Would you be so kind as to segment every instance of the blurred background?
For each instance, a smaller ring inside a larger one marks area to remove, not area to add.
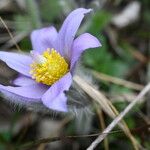
[[[85,32],[89,32],[98,38],[102,42],[102,47],[95,49],[86,51],[81,59],[81,65],[88,70],[88,74],[93,78],[93,84],[90,88],[96,88],[96,90],[104,95],[120,113],[136,96],[150,80],[150,27],[150,1],[148,0],[102,0],[16,0],[0,0],[0,15],[10,30],[15,40],[23,51],[28,52],[32,49],[30,39],[30,34],[32,30],[50,25],[54,25],[58,30],[66,16],[73,10],[80,7],[89,8],[93,8],[93,12],[85,17],[78,32],[78,35]],[[79,113],[75,115],[70,114],[64,115],[57,113],[46,114],[41,112],[35,112],[26,108],[21,108],[13,104],[8,103],[1,95],[0,100],[0,150],[68,150],[85,150],[97,136],[92,134],[100,134],[106,126],[110,124],[114,116],[109,114],[105,108],[95,104],[94,99],[91,105],[89,112]],[[135,139],[143,149],[150,149],[150,94],[147,94],[141,101],[124,119],[127,125]],[[118,126],[107,137],[104,141],[98,145],[97,149],[106,150],[130,150],[134,149],[134,144],[130,139]],[[0,51],[11,51],[16,50],[14,42],[10,37],[4,25],[0,21]],[[7,67],[5,63],[0,62],[0,83],[8,85],[17,73]],[[65,137],[68,136],[77,135],[77,137]],[[47,142],[44,138],[50,138]],[[39,141],[40,138],[44,140]]]

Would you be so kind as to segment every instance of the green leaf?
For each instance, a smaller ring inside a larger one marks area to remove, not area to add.
[[[95,49],[89,50],[84,54],[83,61],[86,66],[98,71],[111,75],[121,77],[123,76],[128,67],[127,64],[122,61],[118,59],[114,58],[113,57],[108,51],[108,47],[106,41],[106,40],[103,36],[101,39],[102,46],[101,48],[97,48]]]

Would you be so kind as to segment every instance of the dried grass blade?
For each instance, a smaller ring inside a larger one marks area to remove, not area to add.
[[[109,75],[101,73],[96,71],[92,71],[92,73],[94,76],[95,77],[100,80],[102,80],[115,84],[119,85],[132,89],[140,91],[141,90],[145,87],[144,86],[139,84],[124,80],[125,79],[116,78],[118,77],[113,77]]]
[[[149,92],[150,88],[150,83],[148,83],[146,87],[145,85],[145,87],[134,100],[133,102],[132,102],[119,114],[111,123],[103,132],[103,134],[98,137],[88,148],[87,150],[93,150],[103,139],[107,136],[110,131],[111,133],[111,131],[123,118],[137,103],[145,94]],[[106,133],[108,134],[105,134]]]
[[[113,120],[117,115],[118,113],[116,109],[115,108],[105,96],[99,91],[94,88],[89,84],[81,78],[78,76],[74,76],[74,80],[88,95],[99,104],[105,113],[107,113]],[[131,133],[129,129],[124,121],[123,121],[118,124],[120,127],[131,141],[133,145],[134,149],[138,150],[139,145],[137,141]],[[114,107],[111,107],[112,106]]]

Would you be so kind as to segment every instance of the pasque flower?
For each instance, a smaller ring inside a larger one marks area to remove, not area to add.
[[[40,102],[41,103],[48,108],[54,110],[67,112],[67,98],[64,91],[68,91],[72,83],[72,78],[75,66],[79,58],[83,51],[89,48],[93,48],[101,46],[101,45],[97,38],[88,33],[85,33],[76,38],[75,39],[75,35],[83,19],[85,14],[89,13],[92,10],[90,9],[79,8],[70,13],[64,22],[59,32],[52,26],[45,28],[34,30],[31,34],[31,40],[33,48],[30,54],[18,53],[0,51],[0,59],[5,62],[8,66],[18,72],[19,76],[13,81],[13,86],[8,86],[0,85],[0,91],[5,95],[11,99],[11,97],[16,97],[16,99],[12,101],[15,103],[23,103],[21,104],[30,103],[35,104]]]

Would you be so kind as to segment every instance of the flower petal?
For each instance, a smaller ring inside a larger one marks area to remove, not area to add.
[[[2,97],[6,99],[5,100],[11,103],[22,107],[26,107],[27,109],[37,111],[44,112],[44,113],[49,111],[49,110],[42,102],[40,97],[40,99],[38,98],[39,99],[32,98],[28,98],[23,96],[17,95],[19,94],[12,93],[9,91],[2,88],[1,89],[1,84],[0,86],[0,94],[2,94]]]
[[[36,81],[31,78],[21,75],[19,75],[15,80],[14,79],[12,83],[15,85],[20,86],[25,86],[34,84],[38,84],[35,82]]]
[[[55,48],[54,42],[57,37],[57,33],[58,34],[56,30],[53,26],[49,26],[51,27],[48,27],[40,29],[34,30],[31,34],[31,40],[33,49],[39,52],[40,53],[41,53],[48,48]]]
[[[48,89],[47,86],[45,86],[41,84],[34,84],[32,85],[25,86],[21,87],[17,87],[7,86],[0,85],[0,91],[3,90],[1,91],[6,91],[13,94],[24,97],[24,98],[39,99],[39,101],[42,96],[46,91]]]
[[[58,81],[51,86],[48,91],[44,94],[42,98],[43,104],[49,108],[54,110],[66,112],[67,110],[67,97],[65,95],[64,91],[70,90],[68,89],[70,88],[72,81],[72,77],[70,73],[68,73]]]
[[[70,68],[72,69],[77,61],[84,50],[91,48],[95,48],[101,46],[101,44],[97,38],[92,35],[88,33],[85,33],[79,36],[79,37],[74,40],[72,48],[71,59],[71,66]]]
[[[58,34],[57,41],[56,39],[56,44],[57,48],[63,57],[64,56],[66,59],[71,60],[69,59],[70,57],[70,52],[73,40],[78,29],[80,25],[82,20],[83,20],[85,14],[90,12],[92,10],[90,9],[79,8],[70,13],[68,17],[65,20]]]
[[[34,99],[28,98],[15,94],[3,89],[0,89],[0,95],[1,93],[3,97],[9,102],[23,106],[27,106],[28,108],[32,105],[35,105],[35,103],[41,103],[41,99]]]
[[[0,51],[0,60],[4,61],[9,67],[13,69],[22,74],[30,77],[31,75],[29,73],[30,69],[30,65],[32,62],[32,60],[30,56],[23,54],[10,52],[6,52]]]

